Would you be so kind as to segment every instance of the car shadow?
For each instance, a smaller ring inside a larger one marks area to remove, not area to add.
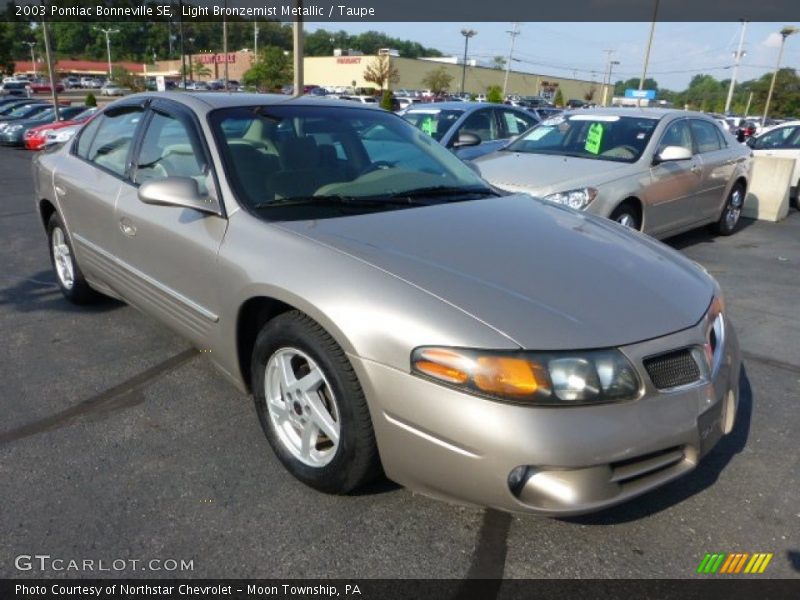
[[[713,244],[721,236],[705,226],[662,240],[663,242],[677,250],[681,250],[687,247],[703,244]],[[755,224],[758,220],[742,217],[734,235],[739,232]]]
[[[559,519],[566,522],[587,525],[612,525],[641,519],[662,511],[706,489],[716,482],[720,475],[736,454],[740,453],[746,446],[750,431],[753,406],[753,392],[743,364],[740,376],[740,394],[738,410],[734,427],[730,434],[723,437],[717,445],[699,464],[692,472],[642,496],[620,505],[592,514]]]
[[[796,550],[788,550],[787,553],[787,558],[791,566],[795,571],[800,572],[800,551]]]
[[[0,288],[0,306],[10,306],[19,313],[26,313],[42,311],[85,312],[100,313],[116,309],[125,305],[121,302],[101,295],[97,302],[83,306],[76,306],[67,301],[61,293],[56,282],[55,275],[51,270],[44,270],[25,278],[21,278],[11,285]]]

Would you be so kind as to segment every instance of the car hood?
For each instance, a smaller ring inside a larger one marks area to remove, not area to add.
[[[707,311],[715,289],[713,280],[691,261],[657,241],[608,221],[537,200],[525,195],[510,196],[338,218],[276,223],[281,226],[366,262],[440,298],[498,330],[524,348],[548,350],[583,349],[623,345],[657,337],[695,325]]]
[[[473,162],[478,168],[482,178],[501,189],[517,192],[523,191],[541,196],[586,186],[598,186],[623,177],[636,171],[635,163],[627,163],[561,156],[500,151],[477,159]]]

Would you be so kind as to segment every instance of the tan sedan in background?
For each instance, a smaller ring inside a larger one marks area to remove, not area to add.
[[[501,151],[474,160],[482,177],[499,188],[514,192],[523,192],[574,208],[606,217],[659,238],[665,238],[705,224],[714,224],[719,234],[728,235],[734,232],[739,220],[752,168],[752,152],[703,113],[657,109],[596,109],[564,114],[548,120],[528,131]]]

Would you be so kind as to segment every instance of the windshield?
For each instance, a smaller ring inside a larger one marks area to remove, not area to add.
[[[317,211],[335,206],[338,213],[346,203],[349,210],[383,210],[496,195],[477,174],[439,144],[389,112],[354,108],[294,106],[278,105],[217,110],[212,115],[212,125],[226,164],[228,177],[242,204],[255,211],[302,205]],[[272,211],[267,218],[284,218],[283,212]]]
[[[463,114],[464,110],[454,110],[426,109],[424,110],[414,110],[406,113],[403,118],[410,123],[422,131],[439,142],[452,126]]]
[[[93,115],[98,111],[98,107],[91,107],[79,113],[72,118],[72,120],[80,122],[85,120],[89,118]]]
[[[636,161],[643,153],[658,122],[656,119],[632,116],[617,116],[580,114],[568,116],[559,116],[543,121],[504,149],[507,151],[537,154],[559,155],[591,159],[631,163]]]
[[[25,105],[14,108],[6,115],[13,118],[18,117],[22,117],[28,115],[29,113],[33,113],[45,110],[45,108],[40,105]]]

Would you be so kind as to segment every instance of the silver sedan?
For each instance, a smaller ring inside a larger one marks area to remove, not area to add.
[[[347,493],[382,475],[426,494],[453,501],[546,515],[577,514],[623,502],[689,472],[733,426],[739,399],[740,352],[718,284],[697,265],[662,244],[601,219],[520,195],[501,195],[432,138],[391,113],[348,102],[283,96],[161,93],[130,96],[107,107],[69,142],[34,159],[35,203],[45,229],[58,284],[67,300],[82,305],[103,294],[124,300],[178,332],[207,355],[234,384],[253,397],[258,417],[273,451],[292,474],[310,486],[331,493]]]
[[[701,113],[658,109],[597,109],[567,113],[548,120],[528,131],[502,150],[475,160],[482,177],[499,188],[519,193],[523,192],[611,219],[659,238],[665,238],[705,224],[714,224],[719,234],[728,235],[736,230],[751,176],[752,153],[711,118]]]

